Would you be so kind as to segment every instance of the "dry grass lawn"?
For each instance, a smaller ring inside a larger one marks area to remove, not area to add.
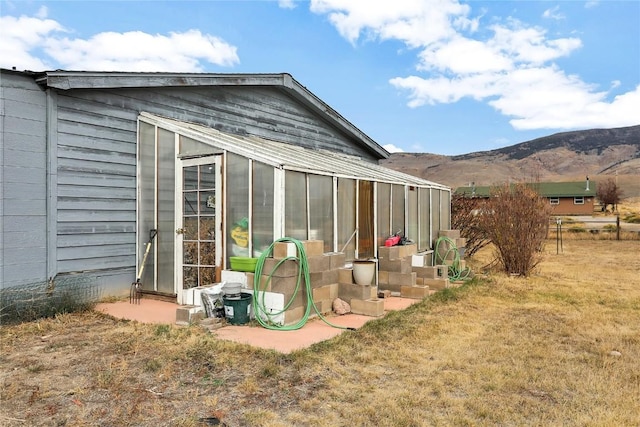
[[[639,241],[565,241],[563,254],[556,255],[555,241],[548,241],[542,263],[530,278],[508,277],[496,272],[459,289],[443,291],[412,307],[366,324],[363,328],[288,356],[220,341],[196,327],[183,328],[118,321],[90,311],[0,328],[0,375],[2,379],[0,426],[200,426],[204,417],[216,417],[229,426],[523,426],[640,426],[640,256]],[[488,262],[489,251],[483,251],[473,261],[477,269]]]

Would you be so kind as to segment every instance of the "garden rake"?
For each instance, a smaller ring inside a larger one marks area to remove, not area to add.
[[[149,233],[149,239],[146,245],[145,251],[143,257],[137,276],[136,281],[132,283],[130,290],[130,304],[140,304],[141,292],[141,282],[142,276],[147,259],[150,252],[151,246],[154,239],[157,235],[157,229],[151,229]]]

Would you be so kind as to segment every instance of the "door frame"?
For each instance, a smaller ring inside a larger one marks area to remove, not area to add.
[[[223,226],[222,204],[223,206],[222,181],[223,177],[222,170],[222,154],[211,155],[189,158],[177,158],[175,169],[175,227],[176,225],[175,235],[174,266],[175,264],[174,275],[175,291],[177,298],[179,304],[186,304],[186,296],[184,291],[183,256],[183,247],[184,239],[182,231],[184,227],[184,209],[183,194],[184,176],[183,171],[184,167],[199,166],[213,164],[215,168],[215,235],[214,239],[215,245],[215,256],[214,265],[217,270],[222,269],[223,251]]]

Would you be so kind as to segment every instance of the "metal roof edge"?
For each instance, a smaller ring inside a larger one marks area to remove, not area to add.
[[[84,89],[133,88],[200,86],[268,86],[279,87],[291,97],[318,112],[321,117],[341,130],[359,141],[380,159],[386,159],[390,157],[390,153],[300,83],[290,73],[228,73],[182,73],[158,72],[80,71],[53,70],[42,72],[36,80],[38,84],[61,90]]]

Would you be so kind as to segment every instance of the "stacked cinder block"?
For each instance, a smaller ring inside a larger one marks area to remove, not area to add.
[[[373,279],[371,284],[363,285],[355,283],[352,268],[343,267],[339,269],[338,286],[338,297],[350,304],[352,313],[376,317],[384,315],[384,301],[377,298],[377,288]]]
[[[379,287],[382,291],[386,290],[404,297],[420,299],[428,295],[429,291],[429,287],[417,282],[418,274],[414,270],[413,264],[422,264],[429,263],[429,257],[417,254],[417,244],[410,244],[387,247],[379,247],[378,250],[380,269],[379,274]]]
[[[299,271],[299,262],[294,259],[285,259],[291,257],[298,257],[296,244],[290,242],[276,242],[273,247],[272,256],[265,259],[260,280],[260,290],[263,291],[283,294],[285,303],[292,302],[284,313],[284,324],[288,325],[297,322],[303,317],[308,301],[306,290],[306,284],[303,276],[297,289],[296,288]],[[314,304],[322,314],[329,313],[332,309],[333,300],[338,297],[338,291],[339,269],[345,266],[345,253],[323,253],[324,244],[323,240],[307,240],[302,242],[305,252],[308,265]],[[253,286],[254,280],[253,275],[249,273],[247,282]],[[315,311],[311,310],[311,316],[315,315]]]

